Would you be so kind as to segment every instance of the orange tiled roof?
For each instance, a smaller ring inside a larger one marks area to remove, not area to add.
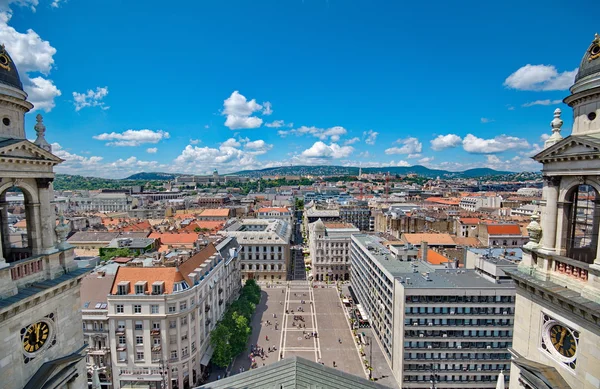
[[[482,245],[478,238],[474,237],[454,237],[455,242],[459,245],[467,246],[472,247],[481,247]]]
[[[211,256],[217,252],[217,251],[213,243],[210,243],[199,252],[185,261],[179,265],[179,269],[183,277],[188,283],[191,287],[194,283],[189,279],[188,275],[205,262]]]
[[[487,230],[489,235],[521,235],[521,230],[518,224],[506,224],[504,225],[488,225]]]
[[[459,221],[462,224],[466,224],[470,225],[474,224],[478,224],[480,223],[480,219],[476,218],[460,218]]]
[[[263,207],[265,208],[261,208],[256,212],[260,213],[277,212],[284,213],[288,213],[290,212],[289,209],[281,207]]]
[[[350,223],[338,222],[325,222],[324,224],[326,227],[327,228],[337,229],[344,228],[355,228],[355,226]]]
[[[405,240],[409,243],[416,245],[420,245],[422,241],[424,241],[431,245],[455,245],[456,243],[450,235],[446,233],[439,233],[441,234],[433,233],[404,233],[403,236]]]
[[[206,209],[199,215],[205,217],[207,216],[210,217],[228,217],[230,212],[230,209],[226,208],[221,208],[219,209]]]
[[[184,213],[186,214],[176,214],[174,217],[174,218],[179,219],[194,219],[196,218],[196,214]]]
[[[438,204],[447,205],[459,205],[460,201],[458,199],[450,198],[434,197],[430,197],[424,200],[427,202],[430,202]]]
[[[166,294],[171,294],[173,291],[173,284],[184,280],[184,278],[179,270],[175,267],[126,267],[122,266],[117,268],[117,269],[111,290],[111,294],[116,294],[118,290],[118,284],[123,281],[129,281],[129,294],[135,294],[135,283],[139,281],[146,281],[148,290],[151,291],[152,284],[157,281],[165,281],[164,290]]]
[[[427,262],[433,265],[439,265],[441,264],[451,262],[448,258],[432,249],[429,248],[427,251]],[[422,251],[421,248],[418,252],[418,256],[422,258]]]
[[[178,231],[185,232],[193,232],[197,228],[211,230],[209,231],[214,232],[219,230],[224,226],[224,221],[195,221],[186,226]]]
[[[136,231],[149,231],[153,228],[152,227],[148,220],[145,220],[140,222],[123,227],[119,230],[123,231],[127,231],[129,232]]]
[[[154,232],[149,235],[149,238],[154,239],[160,239],[162,244],[192,244],[197,241],[199,237],[199,233],[160,233]]]

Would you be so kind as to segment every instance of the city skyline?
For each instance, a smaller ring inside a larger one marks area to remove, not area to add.
[[[574,21],[584,13],[568,7],[554,9],[534,3],[519,4],[518,11],[506,5],[474,5],[463,12],[449,6],[370,4],[329,1],[264,2],[250,5],[240,1],[229,4],[206,3],[167,9],[106,2],[100,7],[81,2],[23,0],[0,3],[0,37],[17,66],[34,111],[26,115],[27,137],[34,138],[35,115],[42,113],[54,154],[66,160],[56,172],[118,178],[145,171],[205,174],[217,168],[222,173],[284,165],[401,166],[419,165],[446,170],[462,170],[478,167],[517,171],[538,171],[541,166],[528,157],[541,150],[555,107],[563,109],[563,135],[569,135],[572,124],[571,111],[562,101],[573,82],[581,53],[596,31],[575,24],[568,29],[548,28],[547,21],[559,16]]]

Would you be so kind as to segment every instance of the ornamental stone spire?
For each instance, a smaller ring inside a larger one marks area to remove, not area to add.
[[[562,125],[563,125],[563,121],[560,117],[562,112],[561,112],[560,108],[556,108],[554,112],[554,118],[551,122],[552,131],[552,135],[545,141],[544,148],[547,148],[557,143],[563,139],[560,133]]]
[[[51,145],[45,140],[45,134],[46,128],[43,122],[43,118],[41,114],[36,115],[36,123],[33,129],[36,131],[37,137],[34,144],[47,151],[51,153],[52,149]]]

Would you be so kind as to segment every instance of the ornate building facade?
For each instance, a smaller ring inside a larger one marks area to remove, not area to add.
[[[583,58],[569,96],[563,101],[573,109],[574,120],[572,134],[564,138],[559,134],[562,124],[560,108],[556,110],[551,125],[553,133],[545,144],[545,148],[532,158],[543,164],[544,185],[542,199],[541,226],[535,214],[529,228],[531,241],[525,245],[523,259],[518,270],[508,272],[517,284],[517,293],[510,389],[525,388],[545,389],[554,388],[592,389],[600,387],[600,246],[598,242],[600,218],[600,37],[597,33]]]
[[[0,47],[0,235],[0,387],[9,389],[26,388],[82,388],[86,387],[85,350],[81,320],[79,291],[81,278],[85,275],[86,270],[79,270],[74,260],[74,249],[64,241],[69,229],[62,218],[57,226],[51,182],[54,178],[53,167],[63,161],[52,154],[50,145],[45,139],[45,127],[39,114],[35,128],[37,138],[34,143],[27,140],[24,127],[24,116],[33,106],[28,102],[15,65],[4,47]],[[20,245],[14,246],[9,239],[10,225],[6,195],[10,191],[23,193],[27,226],[26,237]]]

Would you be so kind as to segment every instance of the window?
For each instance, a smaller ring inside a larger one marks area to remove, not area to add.
[[[182,356],[184,357],[188,355],[188,346],[186,346],[182,348]]]
[[[136,344],[138,345],[142,345],[143,343],[143,336],[136,336]]]
[[[159,330],[160,328],[160,322],[153,322],[152,324],[152,328],[155,329]]]
[[[176,311],[176,305],[174,304],[170,304],[168,307],[168,312],[171,313],[175,313]]]
[[[187,309],[187,303],[185,302],[181,302],[180,305],[180,311],[182,311],[186,309]]]
[[[153,345],[155,346],[159,346],[161,345],[161,341],[160,338],[156,337],[154,338],[153,339]]]
[[[118,304],[117,306],[116,304],[116,313],[124,313],[124,306],[122,304]]]
[[[171,359],[176,359],[177,357],[177,351],[171,351],[170,355],[171,357]]]
[[[135,330],[143,330],[143,322],[141,321],[136,321],[135,324]]]
[[[191,297],[190,302],[190,306],[193,306],[195,303],[195,298],[193,297]]]
[[[141,313],[141,305],[134,305],[134,313],[138,314]]]
[[[176,320],[170,320],[169,323],[169,327],[171,328],[175,328],[177,327],[177,323]]]
[[[118,341],[119,345],[123,345],[126,344],[126,337],[123,335],[121,335],[118,337]]]
[[[151,314],[158,314],[159,312],[159,305],[151,305]]]
[[[186,341],[188,339],[188,335],[189,334],[185,333],[181,336],[181,340],[184,341]]]
[[[135,293],[138,294],[144,294],[145,292],[145,284],[136,284],[135,287]]]
[[[186,325],[187,323],[187,317],[182,317],[181,320],[181,325]]]
[[[136,352],[136,360],[139,361],[143,361],[144,359],[144,353],[143,351],[141,351]]]

